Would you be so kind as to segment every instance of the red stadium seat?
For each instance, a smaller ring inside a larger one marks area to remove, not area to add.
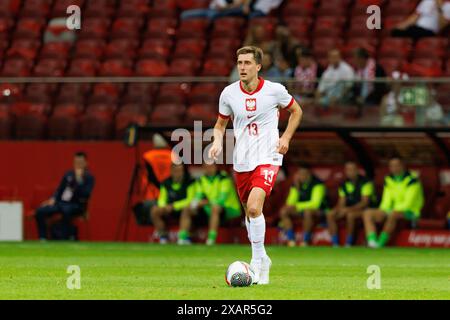
[[[1,75],[7,77],[25,77],[30,75],[30,62],[25,60],[26,59],[18,58],[11,58],[4,61],[3,68],[1,72]]]
[[[42,114],[32,113],[27,113],[16,116],[15,125],[15,137],[18,139],[42,139],[44,136],[44,132],[47,120],[46,116]]]
[[[217,118],[217,109],[216,105],[209,105],[195,104],[197,105],[192,105],[187,109],[186,116],[186,121],[191,123],[195,121],[202,121],[204,125],[213,125],[215,122]]]
[[[95,1],[86,1],[86,5],[84,9],[83,10],[83,15],[88,18],[97,17],[101,17],[110,18],[114,14],[116,1],[114,0],[97,0]]]
[[[122,1],[120,2],[120,6],[117,12],[116,13],[118,17],[122,17],[142,19],[144,16],[150,12],[150,8],[149,3],[147,0],[130,0],[126,1]]]
[[[153,5],[148,15],[151,18],[161,17],[168,18],[175,18],[177,14],[177,4],[175,0],[154,0]]]
[[[351,10],[351,17],[362,16],[366,17],[367,19],[367,8],[371,5],[376,5],[380,7],[382,7],[382,6],[385,1],[383,0],[356,0]]]
[[[154,124],[158,124],[175,125],[180,124],[181,120],[185,113],[185,106],[182,104],[165,104],[161,105],[156,105],[150,117],[150,123]]]
[[[382,20],[382,24],[381,35],[383,37],[390,37],[391,35],[392,29],[393,29],[400,23],[404,21],[405,17],[403,16],[390,16],[392,17],[387,17]]]
[[[242,29],[244,27],[245,21],[243,18],[237,17],[222,17],[224,18],[219,18],[215,20],[211,36],[213,38],[238,38],[236,39],[242,38],[243,34]]]
[[[56,59],[42,59],[37,62],[34,68],[33,73],[34,76],[55,77],[62,76],[64,75],[64,71],[66,63],[66,60]]]
[[[168,76],[193,76],[195,75],[198,68],[199,61],[195,59],[188,59],[184,58],[182,59],[176,59],[171,62],[169,66]]]
[[[137,39],[132,38],[126,39],[127,38],[116,39],[111,41],[107,46],[105,50],[105,58],[108,59],[117,58],[124,59],[128,58],[133,59],[136,55],[137,47],[139,43]]]
[[[87,76],[85,77],[92,76],[96,76],[99,65],[98,61],[94,59],[80,58],[78,58],[73,60],[72,59],[69,69],[67,73],[68,76]]]
[[[53,139],[62,140],[72,140],[77,137],[79,122],[79,108],[75,105],[68,105],[64,106],[60,106],[56,108],[53,114],[48,121],[48,134],[49,138]]]
[[[203,39],[182,39],[176,42],[175,50],[172,56],[174,59],[181,58],[185,58],[200,59],[202,56],[206,47],[206,41]]]
[[[445,57],[448,52],[448,47],[449,43],[448,39],[442,38],[424,38],[417,41],[417,42],[413,52],[414,54],[414,58],[430,58],[441,59]]]
[[[51,18],[62,17],[68,16],[67,15],[67,8],[72,5],[76,5],[81,8],[85,5],[85,0],[56,0],[51,10]]]
[[[177,22],[175,18],[158,17],[160,18],[153,18],[148,21],[146,28],[145,37],[148,38],[166,38],[169,36],[173,36],[175,33]]]
[[[95,140],[104,140],[112,138],[113,120],[112,115],[107,112],[95,111],[91,111],[82,116],[80,120],[80,135],[82,139]]]
[[[25,93],[26,101],[32,101],[35,103],[50,104],[53,98],[53,95],[56,90],[56,85],[54,84],[36,83],[31,83],[26,86]]]
[[[353,17],[351,21],[350,26],[346,33],[347,37],[359,37],[376,38],[378,35],[378,30],[376,29],[372,30],[367,28],[366,21],[367,23],[367,16],[361,16],[357,17]]]
[[[190,87],[185,84],[169,83],[161,84],[156,102],[158,104],[184,104],[186,100],[187,95],[190,89]]]
[[[330,0],[328,1],[322,1],[316,11],[317,15],[318,16],[322,17],[327,16],[331,17],[338,16],[346,16],[349,5],[350,1],[352,0]]]
[[[81,83],[65,83],[60,86],[58,95],[56,101],[59,103],[72,103],[76,102],[79,103],[83,103],[86,95],[90,89],[90,85]]]
[[[137,62],[135,68],[135,75],[140,76],[160,77],[165,76],[168,72],[168,68],[167,64],[163,61],[155,59],[142,59]]]
[[[16,16],[20,9],[22,2],[22,0],[4,0],[0,1],[0,17],[6,17],[10,18],[14,16]]]
[[[131,76],[133,72],[132,71],[132,61],[127,59],[107,59],[109,60],[105,60],[100,69],[100,75],[103,76]]]
[[[53,59],[58,58],[62,58],[67,59],[69,53],[70,47],[71,46],[66,43],[56,42],[48,42],[50,43],[45,43],[42,47],[40,51],[39,56],[41,59],[45,58],[49,58]]]
[[[52,0],[25,0],[23,4],[23,6],[20,11],[20,16],[23,17],[30,17],[34,18],[39,17],[44,17],[44,18],[48,16],[50,12],[50,8],[52,3]]]
[[[100,59],[103,55],[105,48],[105,41],[100,39],[80,39],[75,45],[75,50],[74,57],[77,58],[81,58]]]
[[[418,1],[414,0],[397,0],[393,1],[389,1],[383,10],[383,13],[385,17],[396,16],[403,15],[404,17],[405,18],[412,13],[415,9],[417,5]]]
[[[140,33],[139,34],[141,28],[143,24],[143,20],[138,18],[118,18],[113,22],[112,26],[112,30],[110,36],[112,39],[121,38],[125,38],[130,39],[128,38],[137,39]]]
[[[147,124],[148,118],[146,114],[144,114],[136,112],[131,112],[128,110],[122,110],[117,114],[116,118],[115,127],[115,134],[116,138],[123,138],[125,135],[125,130],[128,126],[132,124],[136,124],[140,126],[143,126]]]
[[[207,60],[206,60],[203,66],[202,76],[229,76],[231,70],[231,66],[229,60],[225,60],[218,58],[211,58]]]
[[[184,10],[197,9],[208,8],[210,1],[208,0],[178,0],[176,1],[178,9]]]
[[[45,20],[41,18],[21,18],[17,23],[15,31],[13,37],[16,39],[35,39],[40,37],[45,23]]]
[[[7,52],[7,57],[20,57],[29,60],[30,62],[36,57],[38,50],[40,46],[40,41],[35,39],[16,39],[12,42],[11,46]]]
[[[123,103],[128,103],[141,104],[145,105],[149,107],[153,100],[156,92],[158,88],[158,84],[154,83],[129,83],[127,87],[125,95],[123,98]]]
[[[224,86],[216,83],[199,83],[193,87],[189,95],[188,101],[191,105],[196,104],[215,104],[217,105],[220,93]]]
[[[289,1],[284,3],[282,10],[282,15],[285,19],[292,16],[299,17],[312,17],[315,11],[315,0],[305,0],[303,1]]]
[[[404,66],[405,71],[411,76],[422,77],[438,77],[442,75],[442,64],[440,60],[436,60],[432,58],[419,58],[414,60],[410,63],[406,63]]]
[[[412,43],[410,39],[392,38],[383,38],[382,42],[378,51],[378,58],[388,58],[407,59],[412,49]]]
[[[210,21],[205,18],[197,18],[195,19],[182,20],[178,28],[175,32],[177,39],[191,38],[200,39],[204,39],[206,36],[207,29],[209,26]]]
[[[334,36],[339,37],[343,34],[343,27],[345,23],[345,17],[339,16],[319,16],[316,21],[313,31],[313,37],[332,37]]]
[[[221,58],[228,59],[231,61],[235,61],[235,52],[239,47],[241,43],[239,39],[227,38],[218,38],[210,40],[209,49],[206,57],[213,58]]]
[[[110,20],[107,18],[95,17],[87,18],[83,19],[82,27],[78,35],[78,39],[105,39],[108,34],[110,25]],[[91,3],[93,2],[88,2]]]

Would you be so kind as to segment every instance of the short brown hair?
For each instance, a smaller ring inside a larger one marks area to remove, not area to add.
[[[237,56],[241,55],[242,54],[249,54],[249,53],[253,54],[255,60],[257,64],[262,64],[263,54],[263,52],[261,48],[254,46],[245,46],[237,50],[236,55]]]

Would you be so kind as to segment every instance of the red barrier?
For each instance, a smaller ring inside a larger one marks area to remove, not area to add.
[[[90,169],[96,179],[96,183],[89,206],[90,217],[88,222],[89,231],[85,223],[80,223],[80,236],[82,240],[110,241],[114,240],[117,226],[121,213],[124,207],[127,193],[135,161],[135,154],[133,149],[127,148],[122,142],[0,142],[0,185],[6,186],[17,187],[19,199],[23,200],[26,213],[30,210],[34,191],[37,186],[50,186],[55,189],[66,170],[71,169],[73,156],[76,151],[82,150],[87,152]],[[35,239],[37,235],[34,219],[26,219],[25,226],[25,235],[27,239]],[[145,151],[150,145],[141,144],[141,152]]]

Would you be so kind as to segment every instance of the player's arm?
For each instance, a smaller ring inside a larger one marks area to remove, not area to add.
[[[346,197],[344,192],[340,186],[338,189],[338,194],[339,196],[337,205],[337,209],[343,209],[347,206],[345,206],[346,202]]]
[[[208,157],[214,159],[214,160],[218,160],[218,156],[222,151],[222,143],[225,132],[229,119],[229,117],[224,117],[226,116],[219,115],[219,116],[214,127],[214,134],[213,132],[214,139],[213,143],[208,153]]]
[[[325,185],[321,184],[315,185],[311,193],[311,199],[308,201],[301,201],[297,202],[296,207],[297,211],[310,210],[318,210],[320,207],[326,195],[326,190]]]
[[[286,154],[289,148],[289,144],[298,127],[300,124],[303,115],[303,111],[294,99],[291,106],[286,109],[291,113],[289,118],[287,127],[283,134],[279,140],[279,143],[277,152],[282,154]]]

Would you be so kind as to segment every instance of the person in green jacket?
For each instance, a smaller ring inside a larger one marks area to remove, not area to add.
[[[370,207],[373,208],[376,204],[376,196],[373,182],[366,177],[359,174],[358,164],[352,161],[348,161],[345,165],[344,169],[345,179],[338,188],[339,198],[337,205],[327,213],[327,223],[333,246],[339,246],[339,242],[337,220],[346,218],[346,246],[351,246],[354,241],[355,220],[361,218],[364,210]]]
[[[395,229],[398,220],[403,219],[411,221],[417,220],[420,216],[424,201],[423,188],[421,183],[417,176],[406,169],[404,162],[398,156],[389,160],[389,167],[390,175],[385,176],[382,198],[379,208],[375,209],[368,209],[364,211],[363,217],[368,246],[374,248],[383,247],[388,243],[390,235]],[[380,223],[384,222],[383,230],[378,239],[376,233],[376,227],[375,223]]]
[[[294,183],[291,187],[285,205],[280,212],[280,226],[285,233],[288,242],[288,246],[296,246],[293,228],[292,217],[295,216],[303,218],[303,226],[304,236],[301,245],[305,246],[310,243],[315,220],[328,210],[326,188],[323,182],[312,173],[310,167],[306,165],[301,165],[297,173],[294,178]]]
[[[182,217],[184,213],[188,211],[189,207],[195,196],[195,180],[193,180],[187,172],[183,164],[172,164],[171,169],[171,177],[163,181],[160,188],[160,193],[157,201],[157,205],[152,208],[151,213],[153,224],[159,236],[159,240],[162,245],[168,242],[168,234],[166,228],[166,224],[164,220],[171,216],[177,217]]]
[[[209,230],[206,244],[211,245],[215,244],[217,237],[219,225],[222,220],[222,222],[236,218],[241,217],[241,205],[233,183],[232,179],[226,171],[219,171],[216,163],[204,164],[205,174],[196,180],[196,193],[193,201],[188,211],[183,212],[180,224],[180,231],[179,238],[186,240],[189,238],[189,232],[192,222],[193,217],[203,213],[207,215],[209,222]]]

